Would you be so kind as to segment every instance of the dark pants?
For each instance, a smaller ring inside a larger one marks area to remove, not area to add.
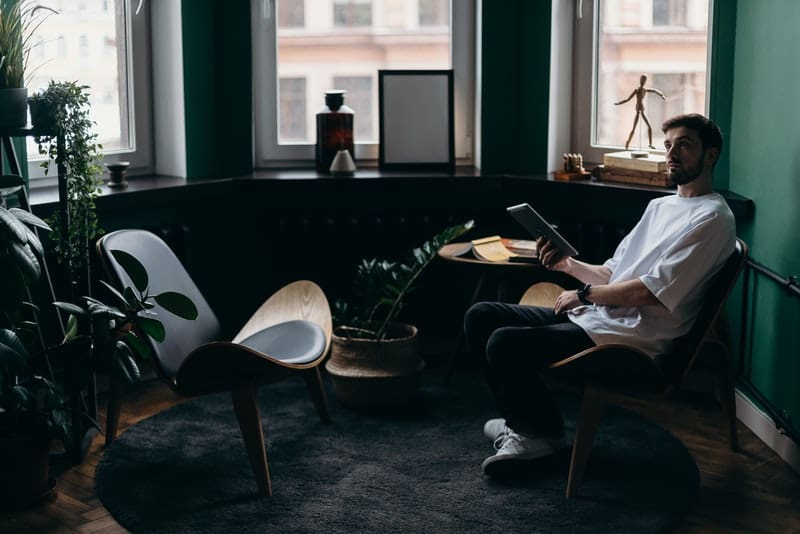
[[[495,302],[478,302],[465,313],[464,326],[467,339],[473,351],[485,351],[487,379],[497,402],[500,413],[510,428],[522,434],[551,434],[563,431],[563,421],[560,411],[542,381],[539,372],[550,364],[573,354],[594,346],[593,341],[580,327],[569,321],[565,314],[556,316],[552,309]]]

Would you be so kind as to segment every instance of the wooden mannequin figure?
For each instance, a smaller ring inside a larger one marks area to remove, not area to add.
[[[666,100],[665,95],[660,90],[652,88],[646,88],[645,84],[647,80],[647,76],[642,74],[640,78],[640,83],[639,87],[635,88],[629,96],[625,99],[614,103],[614,105],[620,105],[625,103],[636,97],[636,113],[631,131],[625,145],[625,150],[628,150],[631,141],[634,135],[640,115],[648,129],[648,137],[649,141],[648,146],[654,150],[652,128],[645,114],[644,99],[647,93],[654,93],[660,96],[662,100]]]

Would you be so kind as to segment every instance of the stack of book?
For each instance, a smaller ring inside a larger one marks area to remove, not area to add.
[[[667,173],[667,165],[664,155],[647,154],[643,157],[634,157],[630,151],[624,151],[604,154],[603,167],[598,169],[597,176],[600,180],[648,185],[664,187],[672,184]]]

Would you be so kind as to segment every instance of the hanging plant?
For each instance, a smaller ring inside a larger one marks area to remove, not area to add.
[[[47,175],[52,164],[64,166],[65,175],[60,177],[66,184],[69,223],[67,228],[62,228],[60,213],[56,212],[48,222],[53,229],[52,236],[59,260],[74,271],[82,267],[88,258],[88,242],[101,234],[95,210],[95,199],[100,192],[101,174],[102,145],[97,142],[97,135],[93,130],[95,123],[89,118],[89,87],[72,82],[51,81],[47,88],[34,95],[43,105],[47,113],[48,126],[55,134],[35,137],[39,152],[48,158],[41,164]],[[63,148],[59,151],[57,135],[63,136]]]

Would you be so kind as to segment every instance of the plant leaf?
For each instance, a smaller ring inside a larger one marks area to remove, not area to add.
[[[0,364],[13,374],[18,374],[25,368],[28,357],[27,351],[22,343],[14,331],[7,329],[0,329]]]
[[[158,342],[163,342],[166,334],[163,324],[158,320],[145,317],[137,317],[135,321],[138,327],[151,338]]]
[[[100,280],[100,283],[106,287],[118,301],[121,306],[126,306],[127,302],[125,298],[122,293],[121,293],[114,287],[110,284],[104,281],[105,280]]]
[[[10,244],[10,250],[16,261],[16,263],[27,280],[37,280],[41,274],[41,266],[36,256],[27,243],[23,244],[14,242]]]
[[[27,238],[26,227],[15,215],[4,207],[0,206],[0,230],[7,235],[9,239],[18,243],[27,243]]]
[[[125,335],[124,340],[133,350],[137,354],[143,359],[148,360],[151,358],[151,350],[147,343],[143,342],[133,331],[130,331]]]
[[[69,314],[82,317],[87,315],[87,310],[79,306],[69,302],[56,301],[52,303],[56,308]]]
[[[19,208],[10,208],[9,212],[14,214],[21,222],[44,229],[44,230],[51,231],[51,227],[43,220],[30,212]]]
[[[112,372],[125,383],[129,385],[134,385],[140,381],[141,375],[139,367],[135,360],[134,355],[130,347],[124,342],[120,340],[115,342],[114,349],[112,356]]]
[[[198,316],[198,311],[191,299],[180,293],[174,292],[164,292],[153,297],[158,304],[166,310],[184,319],[191,320],[196,320]]]
[[[142,263],[132,255],[122,250],[111,250],[110,253],[130,278],[134,285],[140,293],[145,293],[149,284],[149,278],[146,270]]]

